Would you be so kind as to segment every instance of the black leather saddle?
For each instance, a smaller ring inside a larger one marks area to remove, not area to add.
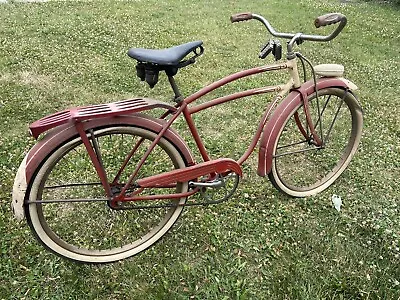
[[[201,41],[195,41],[183,44],[174,47],[163,49],[154,49],[132,48],[128,50],[128,56],[137,60],[144,63],[151,63],[159,65],[168,66],[177,66],[186,55],[200,47],[204,43]]]
[[[154,49],[132,48],[128,50],[128,56],[139,61],[136,67],[137,75],[142,81],[146,81],[152,89],[157,84],[159,71],[165,71],[167,75],[171,78],[176,75],[179,69],[194,63],[197,57],[203,54],[204,50],[202,46],[203,42],[201,41],[194,41],[169,48],[163,49]],[[191,51],[195,55],[185,60],[184,59]]]

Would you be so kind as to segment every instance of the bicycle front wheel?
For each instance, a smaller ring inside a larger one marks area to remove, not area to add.
[[[346,168],[355,153],[360,142],[363,120],[361,107],[352,93],[339,88],[328,88],[318,91],[318,96],[314,93],[308,97],[310,115],[316,131],[323,144],[318,146],[310,132],[305,113],[303,103],[294,109],[289,115],[281,129],[274,146],[272,167],[269,177],[274,186],[281,191],[293,197],[306,197],[321,192],[330,186]]]
[[[187,199],[140,201],[136,203],[124,203],[125,210],[117,209],[107,201],[103,187],[100,183],[98,177],[80,137],[78,136],[61,144],[44,162],[35,176],[30,187],[29,202],[26,207],[27,220],[36,237],[49,249],[59,255],[76,261],[92,263],[103,263],[117,261],[134,255],[148,248],[161,238],[172,226],[181,214],[183,207],[177,204],[184,204]],[[134,168],[156,136],[154,132],[138,127],[113,125],[106,128],[94,129],[91,134],[92,140],[97,146],[100,159],[115,194],[119,192],[127,181]],[[186,166],[186,162],[176,147],[166,139],[162,138],[139,172],[138,177],[146,177]],[[188,191],[188,183],[180,183],[173,187],[152,189],[148,194],[182,193]],[[135,146],[137,149],[121,173],[121,166]],[[148,208],[134,209],[136,205],[154,207]]]

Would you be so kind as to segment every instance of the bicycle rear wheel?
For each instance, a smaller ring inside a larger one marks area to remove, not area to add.
[[[329,187],[340,175],[348,165],[356,151],[360,141],[363,121],[362,111],[355,97],[351,92],[338,88],[327,88],[318,91],[318,98],[315,93],[308,97],[311,118],[317,133],[323,142],[322,146],[317,146],[307,125],[303,102],[292,111],[282,127],[274,146],[272,168],[268,176],[275,187],[286,194],[295,197],[306,197],[320,192]]]
[[[165,206],[160,208],[118,210],[107,202],[103,188],[80,137],[76,137],[71,140],[65,141],[46,159],[33,179],[30,187],[29,198],[30,203],[26,207],[27,220],[36,237],[49,249],[59,255],[76,261],[92,263],[103,263],[116,261],[135,255],[154,244],[171,228],[183,210],[183,206],[176,205],[185,203],[186,199],[141,201],[137,203],[125,203],[129,207],[137,205]],[[139,145],[136,152],[112,189],[114,193],[118,193],[149,146],[156,136],[153,132],[140,127],[113,125],[109,127],[94,129],[92,134],[98,146],[98,151],[109,181],[113,182],[123,162],[135,145]],[[146,177],[186,166],[185,160],[175,146],[167,140],[162,138],[141,169],[137,177]],[[180,193],[188,191],[188,183],[180,183],[173,187],[150,190],[150,194]],[[32,201],[50,201],[47,203],[32,203]],[[77,199],[81,202],[73,202]]]

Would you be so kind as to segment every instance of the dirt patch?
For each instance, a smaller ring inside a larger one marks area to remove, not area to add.
[[[24,85],[34,85],[34,86],[46,88],[52,85],[53,81],[51,76],[43,75],[28,71],[24,71],[19,74],[19,81]]]

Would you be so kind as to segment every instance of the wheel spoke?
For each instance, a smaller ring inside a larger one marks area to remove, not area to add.
[[[49,186],[45,186],[44,189],[50,189],[67,188],[71,187],[88,186],[99,186],[103,185],[99,182],[96,183],[94,182],[92,183],[72,183],[60,185]]]
[[[311,147],[313,148],[309,148],[298,150],[287,152],[282,153],[274,155],[274,156],[272,157],[277,158],[284,156],[300,153],[322,149],[322,147]]]
[[[41,200],[28,201],[25,203],[30,204],[42,204],[61,203],[74,203],[81,202],[79,203],[86,202],[105,202],[111,200],[108,198],[103,198],[101,199],[59,199]]]
[[[277,147],[278,150],[294,146],[304,144],[309,142],[309,140],[304,140],[297,142],[286,145],[281,146]]]
[[[331,95],[329,95],[326,101],[325,102],[325,103],[320,115],[319,115],[315,126],[318,126],[320,121],[320,119],[324,113],[326,108],[328,105],[330,101],[331,97]]]
[[[336,121],[340,110],[344,101],[344,99],[343,97],[339,104],[334,117],[330,126],[327,133],[326,138],[325,136],[326,143],[328,142],[330,134],[334,125]]]

